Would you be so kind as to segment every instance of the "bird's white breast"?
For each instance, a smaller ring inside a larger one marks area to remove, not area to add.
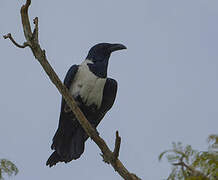
[[[77,97],[79,94],[82,99],[83,103],[84,103],[88,106],[94,104],[98,107],[96,108],[100,108],[102,100],[104,87],[106,80],[106,78],[100,78],[98,77],[90,71],[88,65],[86,64],[91,62],[87,60],[85,60],[79,67],[77,72],[75,76],[72,84],[70,88],[70,91],[73,96],[73,97]]]

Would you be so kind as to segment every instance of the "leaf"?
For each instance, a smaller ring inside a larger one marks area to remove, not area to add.
[[[10,161],[6,159],[0,159],[0,179],[4,179],[3,178],[2,174],[4,173],[8,175],[9,176],[14,175],[12,174],[16,175],[18,173],[18,169],[15,164],[14,164]]]
[[[211,135],[208,139],[209,142],[213,142],[211,146],[209,146],[208,151],[199,151],[195,150],[190,146],[192,145],[183,146],[181,142],[175,143],[174,141],[172,144],[172,149],[167,150],[162,152],[159,156],[160,161],[163,157],[165,155],[169,163],[171,163],[173,168],[167,179],[170,180],[218,180],[218,152],[214,147],[218,146],[218,135]],[[209,148],[212,146],[214,148]]]
[[[211,134],[208,138],[208,140],[207,138],[208,143],[212,143],[209,145],[209,148],[216,150],[217,149],[218,151],[218,134]]]
[[[169,150],[165,150],[167,151],[164,151],[159,155],[158,160],[161,161],[163,157]]]

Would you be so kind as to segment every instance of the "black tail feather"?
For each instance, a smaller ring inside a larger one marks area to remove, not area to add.
[[[55,165],[57,164],[55,163],[62,162],[61,158],[56,151],[54,151],[49,158],[46,163],[47,166],[51,167]]]
[[[64,162],[66,163],[77,159],[81,156],[84,151],[85,141],[87,140],[87,136],[85,132],[82,128],[78,128],[74,133],[75,134],[70,135],[65,132],[65,133],[59,129],[56,133],[54,137],[52,146],[51,147],[54,151],[47,161],[46,166],[47,164],[50,168],[51,167],[57,164],[56,163],[60,162]]]

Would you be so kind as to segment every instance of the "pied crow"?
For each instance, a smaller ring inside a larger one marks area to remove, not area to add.
[[[118,50],[126,49],[125,45],[119,44],[101,43],[92,47],[89,52],[85,60],[79,65],[73,65],[68,71],[64,80],[64,84],[68,89],[79,107],[93,127],[96,128],[104,116],[114,103],[117,91],[117,84],[116,80],[107,77],[108,62],[110,57],[111,53]],[[50,167],[54,166],[57,162],[64,162],[66,163],[79,158],[84,151],[85,142],[88,138],[88,136],[63,98],[62,97],[61,109],[58,128],[53,138],[53,142],[51,148],[54,152],[51,155],[47,161],[46,165]]]

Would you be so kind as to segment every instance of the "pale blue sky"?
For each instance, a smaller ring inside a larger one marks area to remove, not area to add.
[[[39,17],[40,38],[41,46],[46,49],[48,59],[62,80],[71,64],[79,63],[85,58],[90,47],[99,42],[110,42],[123,43],[128,47],[127,51],[122,51],[115,53],[111,56],[108,72],[109,76],[117,80],[119,87],[116,101],[112,109],[104,119],[98,128],[100,134],[106,141],[110,147],[114,147],[115,131],[119,130],[122,140],[120,158],[129,170],[145,180],[161,180],[169,174],[170,167],[166,160],[158,163],[158,155],[164,150],[169,149],[172,141],[181,141],[185,144],[191,144],[194,148],[203,150],[207,147],[206,140],[207,136],[212,133],[217,133],[218,127],[218,17],[218,1],[214,0],[138,0],[134,1],[118,0],[104,1],[100,0],[84,1],[48,1],[39,0],[33,1],[30,10],[30,18]],[[103,163],[98,147],[91,141],[87,140],[85,152],[79,160],[66,164],[59,164],[53,168],[46,167],[45,163],[51,152],[50,147],[58,123],[60,104],[60,96],[58,92],[48,79],[29,49],[19,49],[13,46],[11,42],[0,37],[0,80],[1,84],[0,103],[0,140],[1,144],[0,156],[12,160],[18,167],[21,172],[13,179],[20,180],[27,180],[50,179],[54,180],[65,179],[121,180],[111,167]],[[1,0],[0,13],[0,35],[11,33],[18,42],[24,41],[20,17],[20,7],[25,1]]]

